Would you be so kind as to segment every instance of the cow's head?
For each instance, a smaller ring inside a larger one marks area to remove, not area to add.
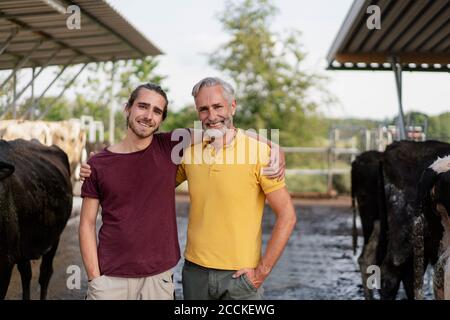
[[[432,207],[436,214],[443,216],[449,216],[450,212],[450,171],[439,174],[434,185],[430,191]]]
[[[438,259],[435,265],[435,275],[434,273],[435,283],[434,288],[435,294],[438,299],[450,299],[450,214],[450,156],[439,158],[427,169],[429,178],[428,177],[430,203],[431,209],[440,219],[441,224],[443,228],[443,233],[440,240],[440,246],[438,254]]]
[[[429,203],[433,212],[439,216],[443,215],[448,217],[450,213],[450,155],[443,158],[439,158],[423,172],[418,187],[418,205],[422,211],[427,202]]]

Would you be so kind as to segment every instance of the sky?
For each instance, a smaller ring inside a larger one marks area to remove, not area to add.
[[[165,53],[158,57],[160,64],[156,72],[168,76],[165,84],[169,89],[170,106],[175,110],[193,102],[190,92],[195,83],[206,76],[225,76],[208,65],[208,55],[229,39],[216,16],[225,9],[225,0],[106,0],[116,10],[154,44]],[[326,71],[326,56],[354,0],[271,0],[279,10],[272,23],[272,31],[279,32],[290,29],[300,30],[302,34],[301,41],[303,48],[308,54],[304,64],[305,69],[328,77],[327,89],[337,98],[336,104],[320,109],[326,116],[368,118],[381,120],[398,114],[397,94],[393,72],[339,71]],[[450,112],[450,73],[404,72],[403,83],[404,111],[419,111],[434,115],[444,112]],[[42,90],[50,80],[40,82]],[[58,94],[52,91],[48,94]]]
[[[213,75],[224,76],[208,65],[208,53],[212,52],[230,37],[222,30],[217,14],[225,9],[225,0],[167,0],[163,1],[139,0],[109,0],[107,1],[165,53],[160,58],[159,72],[168,76],[167,83],[170,90],[171,104],[176,108],[192,102],[190,91],[193,85],[203,77]],[[296,29],[302,32],[301,40],[308,55],[305,64],[305,69],[325,75],[330,79],[327,88],[338,99],[337,103],[321,110],[329,116],[383,119],[396,115],[398,111],[397,96],[393,72],[337,71],[326,71],[326,55],[354,0],[273,0],[279,11],[273,22],[273,30],[279,32],[289,29]],[[404,106],[405,112],[415,110],[434,115],[443,112],[450,111],[450,73],[418,73],[404,72],[403,82]]]

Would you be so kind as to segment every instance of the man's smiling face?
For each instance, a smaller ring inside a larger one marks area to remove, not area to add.
[[[224,97],[223,88],[219,85],[208,87],[206,86],[201,88],[195,100],[196,107],[200,121],[201,121],[204,130],[217,130],[224,134],[227,129],[233,128],[233,117],[236,107],[236,103],[234,99],[230,105],[229,101]]]
[[[163,114],[166,102],[163,96],[152,90],[144,89],[140,89],[138,96],[131,107],[127,111],[127,116],[129,129],[139,138],[148,138],[158,130],[163,120]]]

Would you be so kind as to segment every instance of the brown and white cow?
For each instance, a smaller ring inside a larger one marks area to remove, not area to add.
[[[61,121],[37,121],[15,120],[6,120],[0,121],[0,138],[8,141],[21,138],[27,140],[36,139],[46,146],[56,145],[62,149],[67,155],[69,160],[71,171],[71,178],[72,184],[78,179],[81,162],[86,160],[87,155],[85,150],[86,142],[86,131],[83,129],[80,121],[76,119]]]

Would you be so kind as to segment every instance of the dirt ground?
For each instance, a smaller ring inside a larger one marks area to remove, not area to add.
[[[265,299],[301,299],[306,300],[341,299],[363,299],[361,280],[356,259],[352,252],[351,228],[352,224],[352,217],[350,205],[350,198],[344,197],[334,199],[323,199],[317,200],[296,199],[295,204],[298,222],[283,255],[269,277],[264,284]],[[87,287],[86,276],[83,267],[79,250],[77,231],[79,221],[78,214],[80,206],[80,198],[74,198],[74,213],[63,234],[54,263],[54,274],[50,283],[48,299],[83,299]],[[182,196],[177,198],[177,217],[181,250],[185,248],[187,217],[189,203],[186,197]],[[275,220],[270,208],[266,206],[263,221],[263,246],[267,243]],[[21,299],[20,278],[16,268],[7,294],[7,299]],[[40,261],[33,261],[32,299],[39,299],[39,287],[37,281]],[[181,276],[182,259],[175,269],[176,295],[177,299],[182,299]],[[73,270],[80,270],[81,277],[80,288],[73,287],[69,289],[67,283],[71,284]],[[427,298],[431,298],[430,278],[427,274],[425,287],[427,294]],[[400,291],[398,299],[405,298],[404,293]],[[363,239],[359,237],[359,245]]]

